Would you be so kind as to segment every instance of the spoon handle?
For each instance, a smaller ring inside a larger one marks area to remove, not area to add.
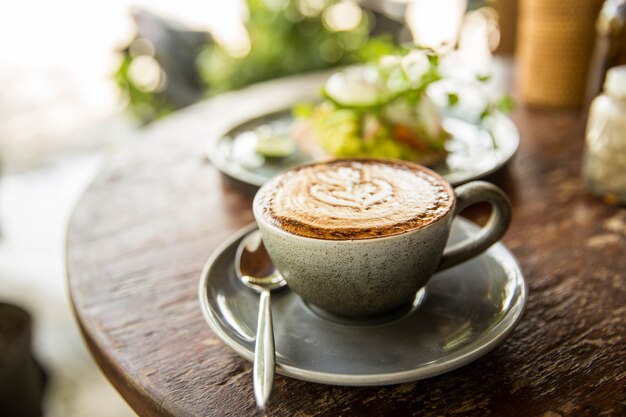
[[[254,362],[253,375],[255,399],[259,408],[263,409],[269,397],[273,385],[275,370],[275,352],[270,301],[270,291],[267,289],[263,289],[260,296],[259,312],[258,319]]]

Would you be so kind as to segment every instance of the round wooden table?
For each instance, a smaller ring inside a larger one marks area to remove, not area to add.
[[[70,289],[76,315],[87,344],[105,374],[133,408],[142,416],[252,416],[264,414],[256,409],[252,391],[251,363],[239,357],[212,333],[202,316],[198,301],[198,282],[202,266],[215,248],[237,230],[253,221],[250,208],[253,189],[225,179],[202,155],[207,135],[229,123],[234,112],[270,111],[260,103],[239,103],[227,95],[184,111],[150,127],[100,174],[81,200],[69,225],[67,263]],[[514,218],[504,242],[518,258],[530,288],[527,311],[516,329],[504,343],[482,358],[455,371],[431,379],[394,386],[362,388],[328,386],[277,376],[267,416],[294,416],[514,415],[518,416],[625,415],[626,211],[606,205],[588,195],[580,178],[582,140],[581,115],[574,111],[532,111],[520,108],[512,116],[522,134],[521,149],[507,171],[492,179],[508,193],[514,204]],[[221,116],[206,120],[207,111]],[[261,95],[272,92],[255,87]]]

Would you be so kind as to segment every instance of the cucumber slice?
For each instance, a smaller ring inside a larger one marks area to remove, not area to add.
[[[294,153],[296,149],[296,145],[293,139],[287,134],[281,134],[279,135],[259,136],[255,148],[256,152],[266,157],[275,158],[279,158],[288,156]]]
[[[332,75],[325,84],[324,93],[329,99],[342,106],[349,107],[364,107],[375,106],[382,100],[385,93],[385,87],[378,73],[374,68],[368,67],[353,67]]]

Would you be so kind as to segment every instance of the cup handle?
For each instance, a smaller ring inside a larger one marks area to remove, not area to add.
[[[501,189],[490,183],[482,181],[476,181],[455,188],[456,200],[455,217],[464,209],[479,202],[487,202],[491,204],[492,210],[490,217],[478,234],[445,249],[436,271],[447,269],[478,255],[490,247],[504,235],[511,221],[511,202]]]

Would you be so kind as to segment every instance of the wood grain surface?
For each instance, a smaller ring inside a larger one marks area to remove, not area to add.
[[[514,204],[513,224],[503,241],[519,259],[530,289],[527,311],[513,334],[490,354],[460,369],[428,380],[386,387],[356,388],[320,385],[278,376],[266,413],[256,410],[252,392],[252,365],[225,346],[211,331],[201,315],[197,293],[200,271],[212,251],[236,230],[253,221],[250,207],[253,190],[224,178],[203,158],[204,137],[232,121],[233,113],[269,111],[256,103],[239,103],[227,95],[164,120],[148,130],[114,159],[85,193],[72,218],[68,234],[67,262],[69,285],[76,315],[86,340],[100,367],[128,402],[141,416],[339,416],[510,415],[517,416],[626,415],[626,333],[626,210],[608,206],[588,194],[579,176],[583,138],[579,113],[571,111],[533,111],[521,108],[512,115],[523,136],[520,151],[508,169],[492,179],[508,193]],[[222,117],[206,120],[207,111],[218,112]],[[256,87],[260,95],[272,92]]]

